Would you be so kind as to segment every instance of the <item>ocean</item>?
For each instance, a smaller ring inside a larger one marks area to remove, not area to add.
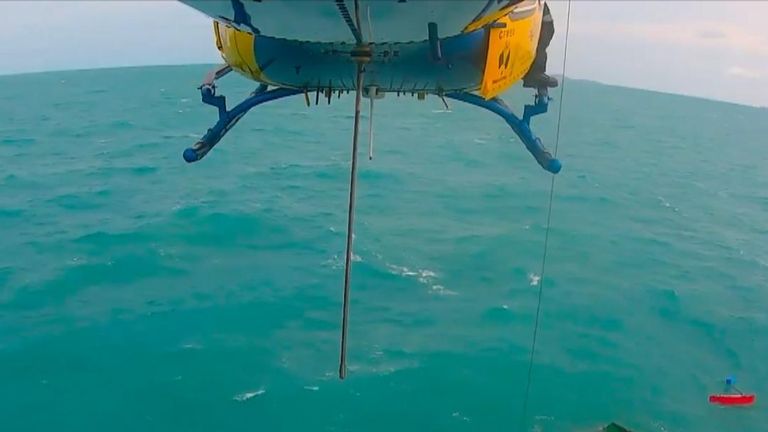
[[[3,431],[571,431],[592,431],[614,420],[636,431],[760,431],[768,421],[764,398],[768,398],[768,146],[768,110],[569,79],[565,82],[559,155],[565,167],[556,178],[539,330],[527,414],[522,411],[543,251],[550,179],[499,117],[455,101],[447,111],[438,98],[388,97],[376,103],[374,159],[361,145],[352,283],[348,379],[337,378],[353,95],[307,108],[301,95],[256,108],[202,161],[189,166],[180,155],[215,122],[215,109],[201,104],[196,88],[209,66],[177,66],[57,72],[0,77],[0,381],[0,424]],[[710,406],[707,395],[721,391],[726,375],[735,375],[739,389],[757,394],[756,406],[738,409]],[[560,88],[547,115],[534,118],[534,126],[551,149],[554,145]],[[255,85],[233,74],[220,85],[232,105]],[[518,87],[504,97],[516,110],[532,96]]]

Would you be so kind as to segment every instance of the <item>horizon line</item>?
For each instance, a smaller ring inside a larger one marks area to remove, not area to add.
[[[174,67],[201,66],[214,66],[223,64],[219,62],[192,62],[190,63],[163,63],[119,65],[83,67],[79,67],[56,69],[34,70],[11,72],[0,71],[0,78],[16,76],[66,72],[81,72],[122,69],[149,68]],[[729,104],[743,107],[768,110],[768,105],[751,104],[746,102],[738,102],[730,100],[717,99],[705,96],[667,91],[621,84],[612,83],[590,78],[571,76],[560,73],[551,75],[562,78],[564,77],[568,80],[590,82],[606,86],[639,91],[643,91],[666,95],[690,98],[713,102]]]

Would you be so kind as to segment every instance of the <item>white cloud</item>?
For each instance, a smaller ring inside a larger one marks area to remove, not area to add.
[[[738,66],[732,66],[726,70],[726,74],[736,77],[742,78],[755,79],[760,78],[765,75],[760,71],[753,69],[746,68]]]

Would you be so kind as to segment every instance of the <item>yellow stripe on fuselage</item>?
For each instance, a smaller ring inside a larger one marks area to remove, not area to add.
[[[244,31],[240,31],[226,24],[214,20],[214,31],[216,39],[216,45],[226,63],[243,75],[254,80],[262,82],[268,82],[266,77],[256,61],[254,46],[255,36],[252,34]]]

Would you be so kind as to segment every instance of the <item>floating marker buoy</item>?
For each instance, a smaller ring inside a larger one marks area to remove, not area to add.
[[[726,405],[730,406],[739,405],[749,405],[753,404],[756,398],[755,394],[714,394],[709,396],[709,402],[713,404]]]
[[[718,394],[713,394],[709,396],[709,402],[713,404],[725,405],[727,406],[750,405],[754,403],[756,398],[755,394],[745,394],[736,388],[735,385],[736,379],[732,376],[728,376],[725,380],[726,387],[725,392],[727,393]],[[737,393],[728,393],[727,392],[735,391]]]

